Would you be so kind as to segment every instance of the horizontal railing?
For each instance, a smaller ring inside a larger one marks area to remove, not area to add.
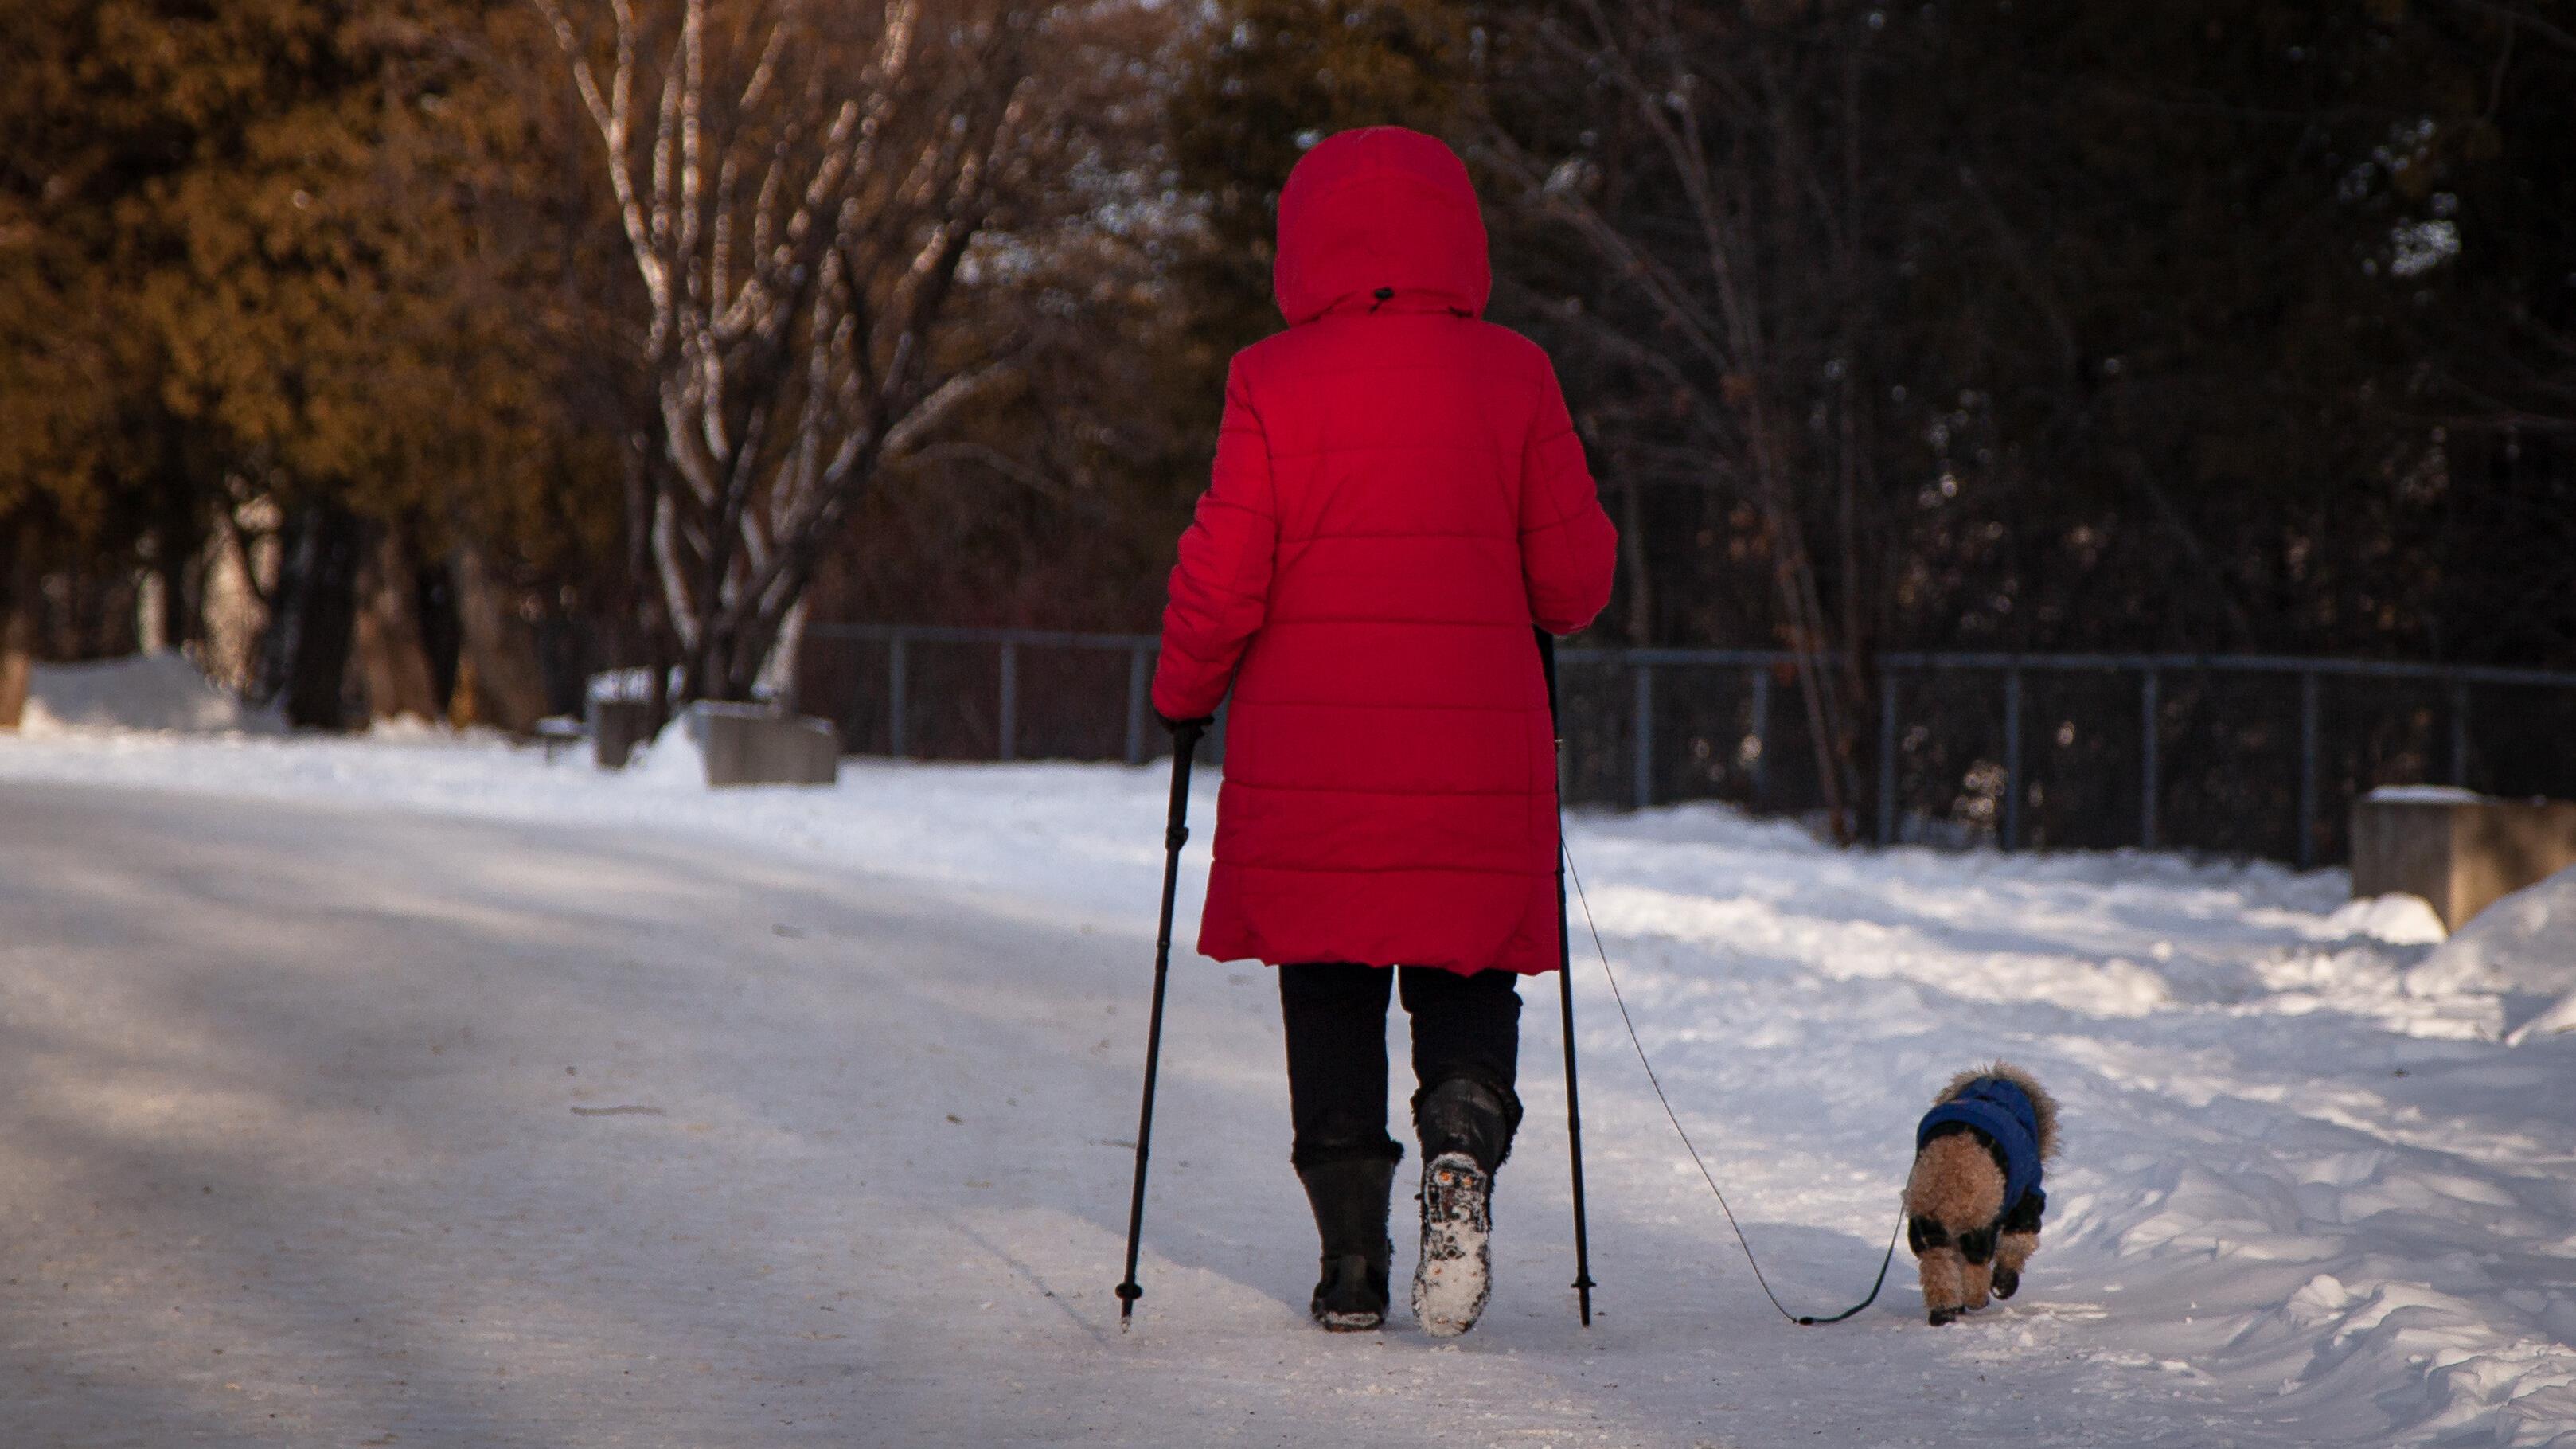
[[[2022,654],[1983,652],[1892,652],[1874,656],[1881,668],[1933,669],[1952,668],[2082,671],[2125,671],[2142,669],[2400,678],[2478,684],[2576,687],[2576,672],[2491,666],[2352,660],[2323,657],[2204,654]]]

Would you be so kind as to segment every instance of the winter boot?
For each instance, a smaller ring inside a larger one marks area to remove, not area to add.
[[[1425,1160],[1420,1200],[1422,1225],[1421,1250],[1412,1286],[1412,1308],[1425,1331],[1435,1336],[1456,1336],[1472,1328],[1488,1302],[1490,1290],[1490,1200],[1494,1170],[1508,1150],[1510,1127],[1503,1097],[1484,1083],[1458,1077],[1433,1086],[1418,1099],[1416,1114]]]
[[[1315,1217],[1321,1246],[1320,1275],[1309,1306],[1313,1319],[1330,1331],[1363,1331],[1380,1327],[1390,1298],[1389,1196],[1400,1149],[1394,1155],[1338,1159],[1298,1169]]]

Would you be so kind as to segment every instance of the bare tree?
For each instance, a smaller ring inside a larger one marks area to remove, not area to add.
[[[605,25],[557,0],[531,0],[550,26],[605,151],[605,171],[645,300],[634,343],[652,395],[653,425],[632,462],[630,498],[638,559],[655,583],[648,633],[665,630],[689,697],[748,698],[773,650],[789,644],[814,567],[871,483],[1012,372],[1007,349],[960,357],[949,345],[963,270],[999,209],[1006,206],[1065,123],[1065,104],[1035,73],[1053,8],[1023,0],[607,0]]]
[[[1707,5],[1691,0],[1575,0],[1581,26],[1544,22],[1537,39],[1591,78],[1610,116],[1635,143],[1628,194],[1604,200],[1597,163],[1579,150],[1559,159],[1532,154],[1504,123],[1488,128],[1489,155],[1535,210],[1570,225],[1643,328],[1577,306],[1562,310],[1612,361],[1647,380],[1681,418],[1693,480],[1740,496],[1758,519],[1784,644],[1795,653],[1820,790],[1838,836],[1853,831],[1864,621],[1857,590],[1860,476],[1868,467],[1855,391],[1862,173],[1854,117],[1861,103],[1857,50],[1798,47],[1798,27],[1816,25],[1818,13],[1790,6],[1779,24],[1758,5]],[[1841,608],[1829,609],[1810,532],[1817,522],[1833,530]],[[1636,204],[1640,177],[1650,184],[1653,203]]]

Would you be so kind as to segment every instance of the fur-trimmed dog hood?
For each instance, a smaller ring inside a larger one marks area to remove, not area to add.
[[[2026,1074],[1998,1062],[1991,1068],[1954,1079],[1918,1125],[1917,1152],[1944,1127],[1963,1126],[1982,1132],[2001,1158],[2006,1179],[2003,1202],[2007,1214],[2042,1182],[2044,1161],[2055,1154],[2054,1102]]]

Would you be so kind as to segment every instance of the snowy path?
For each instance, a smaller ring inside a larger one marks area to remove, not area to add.
[[[483,747],[69,739],[0,746],[0,1438],[5,1445],[1538,1444],[2576,1444],[2576,1035],[2497,1045],[2492,998],[2408,994],[2397,975],[2426,949],[2371,937],[2333,879],[2133,857],[2039,860],[1823,852],[1789,831],[1702,811],[1585,824],[1574,840],[1650,1047],[1793,1305],[1837,1309],[1867,1285],[1924,1094],[1955,1067],[2001,1052],[2038,1069],[2066,1099],[2071,1127],[2045,1245],[2020,1299],[1953,1329],[1925,1328],[1903,1263],[1882,1307],[1839,1329],[1796,1330],[1770,1314],[1646,1091],[1594,967],[1580,974],[1600,1319],[1574,1327],[1552,990],[1531,991],[1523,1054],[1531,1121],[1499,1193],[1497,1304],[1468,1339],[1317,1334],[1302,1319],[1314,1261],[1286,1149],[1275,1006],[1265,972],[1192,963],[1177,970],[1138,1328],[1121,1337],[1114,1303],[1149,956],[1160,775],[1100,768],[854,768],[838,792],[708,795]]]

